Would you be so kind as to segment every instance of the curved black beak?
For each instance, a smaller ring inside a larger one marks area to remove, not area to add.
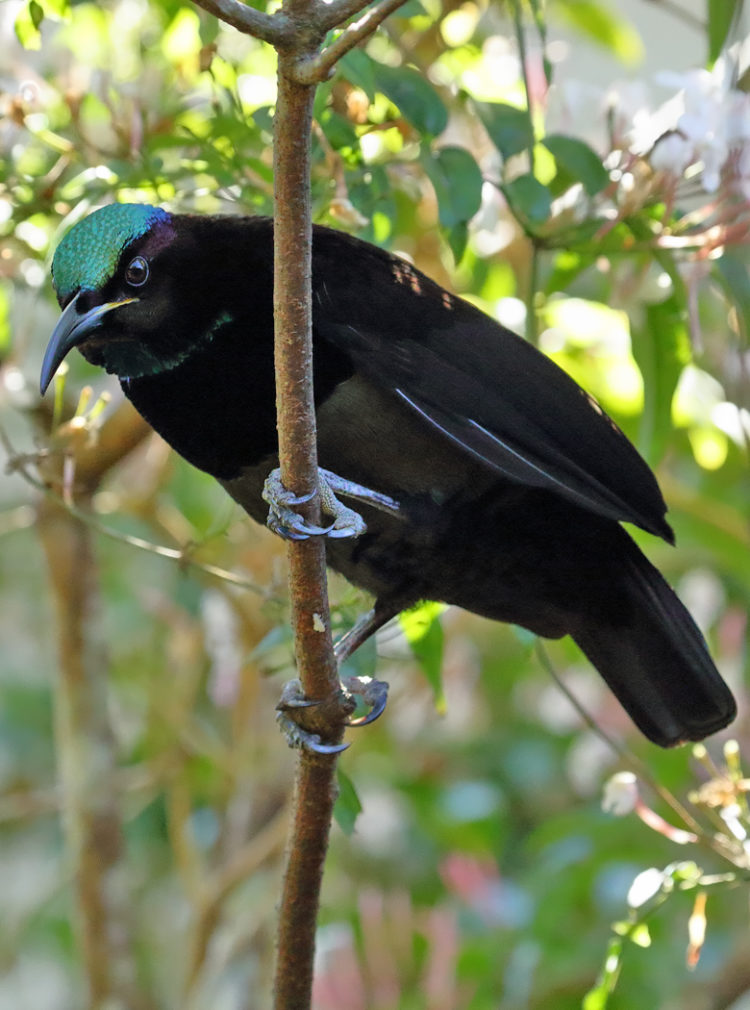
[[[71,349],[83,343],[100,327],[102,318],[110,311],[138,299],[129,298],[97,305],[85,312],[79,311],[78,302],[81,297],[81,292],[68,305],[63,312],[51,336],[43,361],[40,379],[40,390],[43,395],[60,365]]]

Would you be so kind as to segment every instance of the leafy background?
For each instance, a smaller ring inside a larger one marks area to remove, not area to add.
[[[51,534],[59,545],[79,527],[30,481],[59,482],[55,462],[77,453],[109,413],[91,405],[116,388],[79,358],[73,361],[54,417],[35,392],[40,359],[57,313],[47,277],[50,254],[64,229],[93,206],[116,197],[202,212],[270,212],[274,57],[269,48],[176,1],[11,2],[0,7],[0,412],[9,466],[0,486],[0,634],[0,1008],[101,1006],[81,939],[95,917],[78,846],[88,810],[106,807],[117,846],[89,833],[107,868],[102,957],[110,974],[108,1007],[268,1007],[274,921],[293,762],[272,720],[274,704],[292,665],[285,622],[283,546],[244,520],[219,487],[148,437],[77,502],[96,514],[86,534],[96,549],[79,578],[98,577],[84,631],[97,641],[88,689],[79,692],[57,674],[56,639],[67,589],[55,588],[40,518],[67,516]],[[658,471],[680,547],[638,538],[692,608],[741,704],[732,733],[742,744],[747,732],[744,689],[749,581],[747,431],[748,252],[744,241],[705,253],[707,237],[698,230],[688,255],[656,246],[657,223],[709,199],[687,183],[667,197],[645,161],[635,165],[628,189],[611,181],[623,166],[621,132],[602,97],[616,80],[654,87],[653,72],[714,64],[733,25],[731,0],[685,5],[559,0],[550,6],[412,1],[366,47],[349,54],[316,99],[313,185],[314,217],[408,255],[426,272],[534,340],[596,395]],[[616,818],[600,809],[602,785],[625,761],[586,724],[553,683],[531,635],[461,613],[427,611],[378,638],[377,674],[392,684],[387,715],[355,738],[342,761],[342,798],[322,895],[317,1010],[546,1008],[599,1007],[741,1007],[750,987],[746,895],[740,877],[710,890],[707,935],[694,971],[685,965],[696,890],[688,869],[672,864],[694,858],[707,873],[726,873],[727,862],[704,844],[682,848],[635,817]],[[711,774],[687,750],[663,753],[640,738],[571,642],[546,645],[547,660],[603,728],[683,800]],[[675,893],[628,913],[627,892],[638,872],[664,866]],[[346,627],[367,602],[334,577],[337,622]],[[642,927],[619,949],[610,924],[637,920]],[[178,561],[134,544],[135,537],[172,550]],[[358,670],[373,672],[375,647],[356,657]],[[674,822],[664,801],[643,788],[645,801]],[[97,787],[74,794],[92,761]],[[96,391],[68,423],[86,382]],[[215,568],[237,572],[249,587],[216,576]],[[61,479],[68,498],[75,486],[69,468]],[[88,751],[70,735],[90,733]],[[709,745],[721,763],[721,740]]]

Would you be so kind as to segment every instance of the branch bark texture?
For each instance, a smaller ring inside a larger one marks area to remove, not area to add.
[[[197,4],[239,29],[275,44],[278,54],[278,89],[274,123],[274,299],[277,420],[281,474],[284,486],[297,495],[312,493],[318,486],[316,421],[314,408],[311,292],[312,240],[310,193],[310,147],[315,83],[328,77],[339,57],[364,40],[405,0],[379,0],[361,20],[344,31],[325,51],[321,49],[326,34],[368,6],[367,0],[285,0],[280,12],[254,25],[237,8],[249,11],[234,0],[196,0]],[[310,1010],[317,913],[335,796],[336,756],[300,751],[293,802],[292,825],[279,916],[275,995],[275,1010]],[[314,538],[289,544],[289,582],[297,664],[304,695],[322,703],[308,711],[305,727],[333,744],[341,740],[346,712],[333,653],[327,593],[324,540]],[[317,493],[307,507],[307,519],[319,523],[319,501]]]

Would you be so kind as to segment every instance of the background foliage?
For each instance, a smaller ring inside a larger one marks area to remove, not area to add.
[[[2,480],[0,782],[0,1008],[98,1006],[80,939],[97,917],[75,849],[89,801],[70,788],[87,754],[100,775],[89,807],[106,806],[113,836],[126,842],[106,857],[103,955],[114,976],[112,1007],[267,1007],[274,917],[292,762],[271,715],[292,660],[284,618],[283,551],[270,535],[244,521],[219,488],[149,437],[79,496],[70,465],[57,474],[54,461],[84,451],[108,412],[77,400],[84,382],[118,396],[116,388],[76,357],[54,418],[35,393],[39,361],[57,312],[46,275],[50,253],[65,228],[103,200],[155,201],[183,211],[271,212],[270,138],[275,89],[273,51],[178,2],[32,0],[0,7],[0,336],[3,432],[11,467]],[[366,46],[349,54],[316,99],[313,193],[316,218],[406,254],[422,269],[538,343],[597,396],[659,472],[679,548],[638,537],[693,610],[742,706],[732,734],[744,743],[748,546],[748,169],[724,162],[718,187],[635,148],[633,123],[653,125],[658,104],[677,89],[651,71],[714,65],[734,27],[730,0],[689,7],[559,0],[550,6],[413,1]],[[610,1007],[724,1007],[750,991],[746,896],[736,887],[710,890],[707,938],[693,974],[684,966],[696,890],[690,867],[669,868],[653,903],[625,896],[639,871],[695,858],[707,873],[726,873],[726,858],[600,810],[601,786],[624,761],[576,713],[549,678],[531,635],[458,612],[403,627],[421,661],[416,664],[399,628],[387,629],[378,642],[378,675],[392,683],[390,708],[380,723],[357,736],[342,763],[342,801],[323,896],[316,1006],[321,1010],[555,1008],[603,1006],[620,964],[613,920],[626,923],[621,972]],[[75,689],[56,675],[56,624],[73,594],[54,584],[55,555],[40,548],[40,476],[96,513],[95,556],[84,561],[98,612],[83,627],[107,647],[94,658],[95,690],[79,723],[93,735],[84,753],[69,734]],[[546,647],[553,666],[609,735],[626,744],[665,786],[684,798],[711,774],[684,750],[665,754],[641,740],[571,642]],[[334,579],[337,618],[344,628],[367,602]],[[738,805],[733,862],[743,868],[742,803]],[[170,548],[177,561],[135,545],[134,537]],[[215,567],[241,573],[252,589],[216,576]],[[373,671],[374,648],[355,658],[360,670]],[[647,802],[675,821],[663,802],[643,789]]]

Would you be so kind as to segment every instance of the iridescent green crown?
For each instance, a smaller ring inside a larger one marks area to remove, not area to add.
[[[148,205],[115,203],[101,208],[77,223],[62,240],[56,250],[52,264],[53,283],[60,299],[64,301],[76,291],[83,288],[93,290],[100,289],[114,273],[124,247],[147,232],[156,221],[168,219],[169,215],[160,208]]]

